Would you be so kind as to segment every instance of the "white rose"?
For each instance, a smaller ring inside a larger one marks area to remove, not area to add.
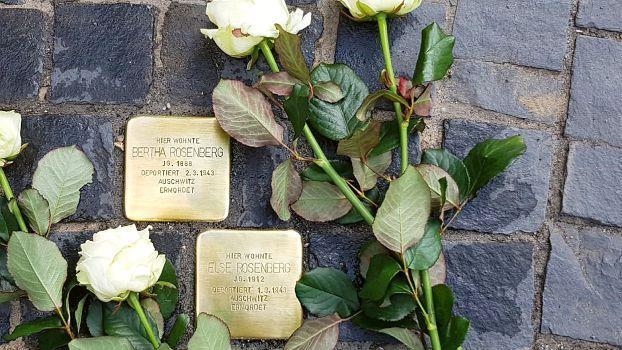
[[[399,16],[407,14],[411,12],[421,5],[422,0],[338,0],[346,7],[347,7],[353,17],[357,19],[369,19],[380,13],[385,13],[391,15],[395,15]]]
[[[21,142],[21,115],[12,111],[0,111],[0,160],[13,158],[20,153],[22,145]]]
[[[212,23],[216,25],[218,29],[202,29],[201,32],[209,38],[214,40],[219,47],[230,56],[240,58],[250,55],[258,44],[267,38],[276,38],[279,34],[275,24],[281,25],[288,33],[296,34],[311,24],[311,13],[305,14],[298,8],[290,14],[284,0],[213,0],[207,4],[206,13]]]
[[[81,245],[80,258],[76,268],[78,282],[86,287],[104,302],[125,300],[131,292],[141,292],[152,286],[158,281],[166,261],[165,256],[157,252],[149,238],[149,227],[142,231],[138,231],[134,225],[101,231],[95,234],[92,241],[88,241]]]

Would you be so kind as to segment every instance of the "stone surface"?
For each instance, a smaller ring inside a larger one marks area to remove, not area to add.
[[[81,200],[76,213],[66,221],[105,220],[118,216],[113,204],[113,194],[117,193],[114,180],[115,168],[113,139],[114,135],[112,123],[109,119],[100,117],[43,115],[45,116],[24,117],[22,124],[22,137],[29,145],[20,156],[15,163],[7,168],[7,174],[15,192],[18,193],[31,186],[33,175],[39,160],[50,151],[56,148],[77,145],[93,163],[95,171],[93,178],[93,183],[86,185],[81,192]]]
[[[141,104],[148,93],[152,79],[154,24],[155,11],[151,6],[127,4],[84,4],[66,3],[55,6],[54,57],[54,65],[52,75],[52,99],[54,103],[70,102],[115,104],[120,103]]]
[[[337,47],[334,62],[348,64],[367,84],[371,91],[382,89],[379,79],[380,72],[384,69],[385,65],[381,50],[377,24],[373,22],[355,22],[341,15],[337,39]],[[432,22],[437,22],[440,26],[445,27],[447,7],[442,4],[424,2],[417,10],[406,16],[389,20],[389,26],[394,68],[396,75],[412,77],[419,51],[421,39],[421,31]]]
[[[452,226],[456,228],[483,232],[508,234],[520,231],[532,233],[537,231],[544,222],[548,197],[550,175],[551,171],[553,144],[552,135],[538,131],[508,128],[498,125],[472,122],[461,120],[452,120],[445,123],[445,147],[451,152],[462,158],[478,143],[490,138],[504,138],[516,135],[523,135],[527,148],[526,153],[521,157],[505,172],[481,190],[476,198],[469,202],[462,213]]]
[[[162,56],[166,94],[174,98],[169,102],[173,104],[182,102],[202,106],[211,106],[211,94],[221,78],[243,80],[248,84],[254,83],[262,73],[270,70],[262,58],[251,71],[245,70],[249,59],[233,59],[222,52],[214,42],[208,39],[200,33],[200,28],[211,28],[212,25],[205,13],[205,6],[173,3],[166,15],[163,32]],[[323,23],[316,10],[313,14],[312,25],[301,33],[303,38],[303,49],[308,63],[313,63],[315,43],[322,33]]]
[[[231,190],[232,196],[229,216],[226,221],[237,227],[251,227],[256,228],[281,227],[285,225],[274,212],[270,204],[271,192],[271,181],[273,170],[290,156],[287,151],[279,147],[250,148],[234,141],[232,151],[233,157],[232,161]]]
[[[622,205],[622,189],[619,184],[622,177],[622,149],[602,146],[592,146],[576,143],[571,143],[568,159],[567,174],[564,190],[563,206],[562,213],[593,220],[606,224],[622,227],[622,213],[619,209]]]
[[[622,273],[622,237],[606,233],[597,228],[581,228],[569,225],[561,224],[551,228],[550,242],[552,249],[548,264],[543,300],[542,331],[573,338],[607,343],[622,346],[622,315],[619,308],[622,303]]]
[[[35,100],[38,94],[43,72],[44,36],[40,34],[46,31],[45,25],[46,15],[36,10],[14,9],[0,8],[0,57],[0,65],[2,69],[0,75],[0,86],[9,88],[0,88],[0,103],[24,100]]]
[[[10,320],[11,304],[9,303],[3,303],[5,304],[0,304],[0,336],[4,335],[9,333],[10,327]],[[5,342],[5,341],[0,337],[0,344],[6,343]]]
[[[531,243],[479,243],[472,242],[468,243],[445,243],[448,272],[447,284],[451,286],[456,296],[456,313],[470,319],[471,327],[464,348],[466,350],[527,350],[532,348],[533,330],[531,321],[534,302],[534,273],[532,260],[533,254],[533,247]]]
[[[563,85],[563,77],[557,74],[546,71],[540,71],[514,66],[467,60],[456,60],[452,72],[452,76],[447,83],[450,89],[450,96],[456,100],[489,110],[514,116],[521,118],[549,123],[553,123],[564,114],[565,108],[567,103]]]
[[[617,146],[622,146],[622,136],[619,131],[622,127],[622,106],[620,102],[620,92],[622,88],[622,80],[612,72],[622,72],[622,43],[613,40],[579,36],[577,40],[574,62],[569,112],[566,130],[567,135],[584,139],[592,139],[601,140]]]
[[[566,38],[572,6],[572,0],[510,0],[500,3],[496,0],[459,1],[454,26],[454,34],[457,38],[454,52],[458,58],[466,58],[503,63],[507,62],[522,65],[560,71],[562,67],[567,45]]]
[[[590,27],[607,30],[618,31],[622,31],[622,3],[618,0],[581,0],[579,3],[579,10],[576,19],[577,26]]]

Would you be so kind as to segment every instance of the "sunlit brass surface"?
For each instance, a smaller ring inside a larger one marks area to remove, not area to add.
[[[215,230],[202,233],[197,240],[197,267],[196,286],[197,314],[202,312],[215,315],[223,320],[229,327],[232,337],[238,339],[287,339],[302,323],[302,309],[295,293],[295,286],[302,273],[302,244],[300,235],[294,231],[237,231]]]
[[[128,219],[136,221],[222,221],[227,217],[229,208],[230,186],[230,146],[229,137],[220,127],[215,118],[186,117],[166,117],[140,116],[130,120],[127,125],[125,152],[125,214]]]

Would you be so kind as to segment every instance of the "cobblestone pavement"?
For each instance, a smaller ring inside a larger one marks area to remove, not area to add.
[[[426,147],[442,145],[461,155],[483,138],[523,134],[529,152],[474,201],[445,239],[449,282],[457,293],[457,311],[473,320],[465,350],[622,349],[622,0],[428,0],[413,14],[390,22],[396,69],[400,74],[410,74],[418,52],[420,29],[434,20],[457,37],[456,60],[450,79],[436,85],[437,101],[424,138],[413,142]],[[248,72],[244,61],[229,59],[198,32],[208,25],[202,1],[130,0],[128,4],[115,0],[0,0],[0,39],[0,109],[15,109],[24,115],[24,139],[31,144],[24,157],[8,170],[17,189],[28,185],[36,161],[52,147],[76,143],[95,163],[96,181],[86,189],[78,212],[66,223],[57,226],[52,237],[75,264],[80,243],[98,230],[128,222],[122,215],[123,153],[112,145],[122,137],[127,119],[136,115],[211,115],[211,92],[221,77],[254,81],[266,67],[264,63]],[[296,228],[306,241],[306,266],[336,266],[355,278],[357,248],[371,237],[367,227],[279,221],[269,206],[271,170],[287,155],[278,149],[250,149],[234,143],[231,210],[228,219],[219,224],[155,224],[155,245],[174,261],[179,271],[183,298],[178,311],[193,314],[195,235],[209,228]],[[339,5],[333,0],[294,0],[289,3],[313,12],[314,22],[304,33],[304,49],[308,62],[337,61],[351,64],[373,90],[379,87],[376,77],[383,66],[373,23],[356,24],[339,14]],[[398,349],[389,339],[343,326],[339,349]],[[2,333],[37,314],[26,303],[0,306],[0,329]],[[239,342],[238,349],[275,349],[283,345],[277,342]],[[34,346],[29,341],[0,345],[1,350]]]

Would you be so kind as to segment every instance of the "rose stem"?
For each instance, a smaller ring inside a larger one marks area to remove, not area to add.
[[[372,225],[374,221],[374,217],[368,209],[352,190],[347,183],[335,170],[330,163],[310,129],[306,123],[303,129],[304,136],[305,136],[314,152],[315,155],[318,159],[314,162],[326,173],[364,219],[368,225]],[[280,70],[266,39],[260,45],[263,54],[273,72],[279,72]]]
[[[427,326],[433,350],[441,350],[441,346],[436,321],[430,276],[428,270],[421,270],[420,275],[428,317],[428,322]],[[378,23],[381,45],[386,67],[387,74],[391,83],[390,90],[396,94],[397,88],[392,62],[387,19],[386,13],[379,13],[376,18]],[[396,119],[398,123],[400,132],[401,162],[401,168],[403,174],[409,165],[408,138],[408,122],[403,119],[401,106],[398,102],[394,103],[396,114]]]
[[[3,168],[0,166],[0,184],[7,200],[10,210],[15,217],[20,228],[23,232],[27,233],[29,232],[16,200],[15,199],[14,194],[11,188]]]
[[[137,292],[130,292],[128,299],[128,302],[137,313],[142,324],[148,336],[150,341],[154,348],[154,349],[158,349],[160,345],[158,340],[153,332],[153,330],[139,301]]]

